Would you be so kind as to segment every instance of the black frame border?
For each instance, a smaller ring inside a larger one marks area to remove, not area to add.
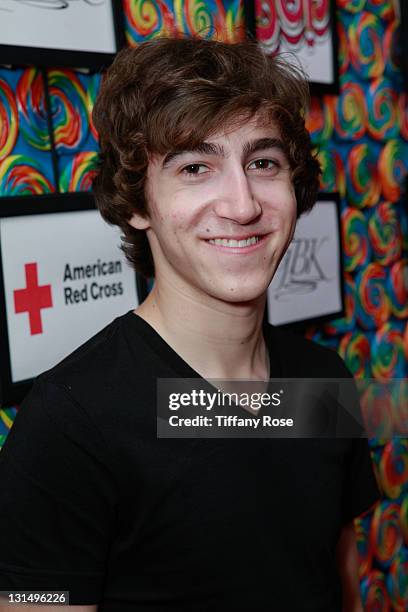
[[[78,212],[88,210],[96,210],[95,202],[91,192],[72,192],[67,194],[58,193],[33,196],[18,196],[2,197],[0,203],[0,218],[47,214],[57,214],[63,212]],[[16,382],[12,382],[11,371],[10,348],[8,331],[2,256],[1,243],[0,245],[0,336],[2,340],[2,351],[0,351],[0,408],[12,406],[21,402],[30,389],[35,379],[34,378]],[[135,272],[137,293],[140,304],[146,298],[148,293],[146,280]]]
[[[114,53],[79,51],[55,48],[30,47],[26,47],[18,45],[4,45],[0,44],[0,64],[16,66],[21,66],[34,65],[38,67],[51,67],[55,66],[74,69],[81,68],[87,68],[93,71],[101,70],[106,67],[112,62],[115,55],[125,44],[125,18],[122,3],[115,0],[110,0],[112,12],[116,49]]]

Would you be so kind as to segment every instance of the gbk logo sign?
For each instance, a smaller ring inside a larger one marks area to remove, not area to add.
[[[328,314],[335,315],[341,313],[342,307],[341,282],[341,244],[336,200],[325,199],[317,202],[311,212],[299,218],[293,240],[279,265],[268,291],[268,317],[270,322],[275,325],[291,323],[297,321],[303,321]]]
[[[275,299],[278,300],[292,294],[305,293],[309,293],[315,291],[320,283],[331,279],[325,274],[324,267],[325,261],[320,258],[319,253],[325,242],[329,241],[328,235],[323,237],[298,239],[294,239],[285,256],[280,267],[280,274],[279,281],[275,289]]]
[[[26,286],[22,288],[13,291],[15,314],[28,313],[30,334],[33,335],[38,334],[42,334],[43,330],[41,314],[42,309],[53,307],[52,293],[50,284],[40,286],[38,280],[38,265],[36,262],[26,263],[24,267],[25,271]]]

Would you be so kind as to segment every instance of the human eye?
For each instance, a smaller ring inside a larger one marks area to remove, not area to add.
[[[200,168],[207,168],[207,166],[203,164],[196,163],[192,163],[187,165],[181,169],[181,174],[182,174],[186,176],[195,176],[203,174],[205,172],[199,172]]]
[[[275,160],[266,158],[263,158],[252,161],[250,165],[249,163],[248,169],[252,169],[266,171],[271,171],[274,173],[278,172],[281,167],[280,161]]]

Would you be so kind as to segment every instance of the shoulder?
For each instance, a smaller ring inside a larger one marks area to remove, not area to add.
[[[135,368],[135,362],[132,357],[126,332],[126,314],[118,317],[53,367],[39,375],[21,405],[11,432],[29,432],[32,439],[36,430],[41,441],[43,436],[74,441],[76,447],[89,448],[94,447],[95,454],[103,455],[105,443],[101,439],[101,434],[107,428],[111,427],[115,410],[125,398],[131,394],[127,392],[126,381],[129,377],[126,372]]]
[[[130,312],[118,317],[76,349],[53,367],[41,374],[37,379],[44,387],[55,386],[62,387],[68,391],[72,391],[75,396],[75,389],[88,389],[99,395],[125,378],[128,370],[138,371],[138,366],[143,363],[146,349],[142,338],[135,337],[129,338],[128,325]]]
[[[43,382],[53,383],[57,384],[62,381],[66,382],[69,378],[77,373],[86,373],[90,374],[94,370],[100,368],[109,353],[117,348],[120,341],[120,331],[122,316],[116,318],[105,327],[90,338],[50,369],[44,372],[38,377]]]
[[[291,376],[296,377],[315,377],[352,378],[353,376],[341,357],[336,351],[327,347],[323,346],[292,331],[267,324],[266,329],[267,331],[268,343],[272,344],[272,349],[276,352],[284,370],[289,371]]]
[[[119,428],[125,436],[127,427],[137,427],[141,436],[151,424],[152,406],[156,391],[156,381],[158,376],[168,377],[167,366],[156,352],[149,341],[148,333],[143,333],[144,327],[138,317],[130,311],[118,317],[79,347],[54,367],[42,373],[36,380],[32,391],[22,403],[31,409],[34,401],[43,405],[43,412],[48,413],[60,429],[78,430],[84,423],[106,439],[117,441]]]
[[[140,380],[146,373],[143,365],[147,359],[147,348],[142,338],[135,334],[129,337],[129,312],[116,318],[57,364],[37,377],[31,390],[21,405],[24,411],[34,412],[34,406],[42,403],[44,416],[47,414],[58,426],[70,429],[87,420],[89,426],[102,423],[111,424],[116,410],[129,400],[136,397],[137,390],[141,388]]]

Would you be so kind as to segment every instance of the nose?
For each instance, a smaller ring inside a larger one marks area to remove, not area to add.
[[[247,224],[255,220],[262,213],[262,208],[252,192],[249,180],[243,168],[240,166],[232,168],[223,178],[223,192],[217,199],[214,207],[217,216],[235,221],[240,224]]]

